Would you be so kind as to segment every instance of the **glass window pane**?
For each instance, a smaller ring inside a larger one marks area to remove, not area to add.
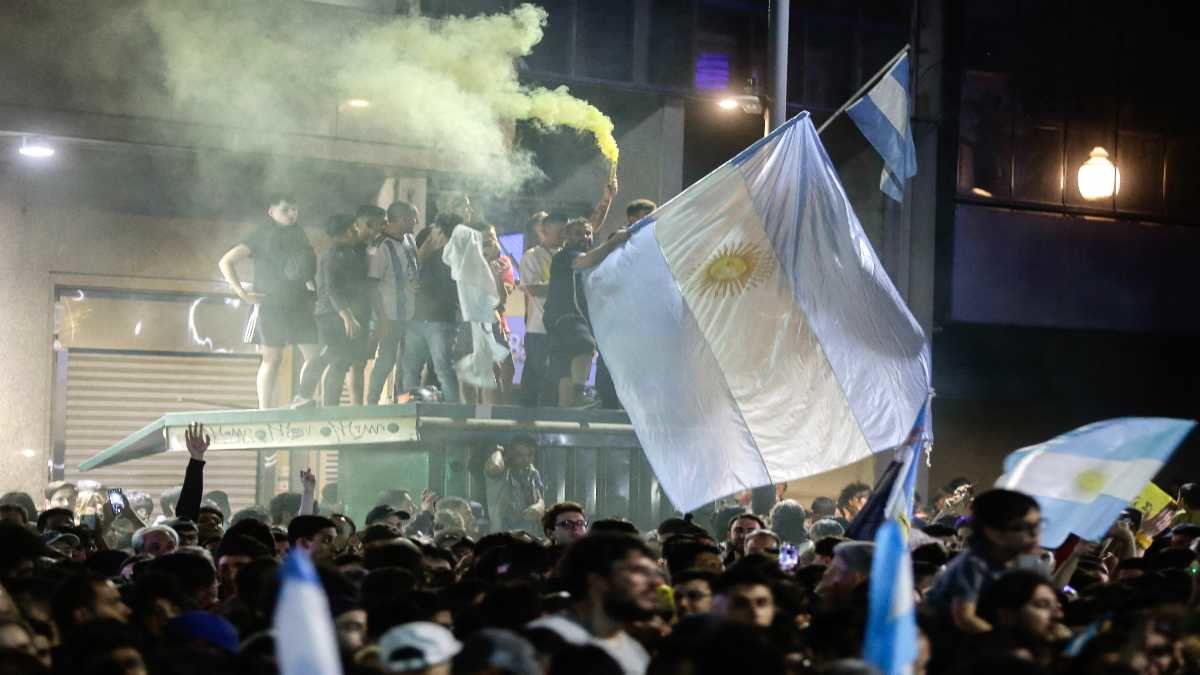
[[[648,68],[648,75],[650,82],[664,86],[685,88],[690,86],[692,81],[692,4],[690,0],[658,0],[651,5],[651,45]]]
[[[548,20],[543,39],[526,59],[526,65],[535,70],[569,74],[571,66],[570,50],[572,37],[574,4],[573,0],[543,0],[537,3],[548,12]]]
[[[807,41],[804,57],[805,61],[803,93],[807,104],[832,110],[837,108],[853,93],[851,83],[853,31],[850,22],[833,20],[820,17],[811,17],[804,28]]]
[[[985,198],[1007,199],[1011,196],[1012,130],[1011,96],[1007,76],[988,72],[968,71],[964,77],[960,123],[960,147],[959,192]]]
[[[631,80],[633,65],[633,0],[607,0],[600,2],[586,0],[578,4],[579,20],[577,35],[578,44],[576,69],[579,73],[591,77],[614,80]]]
[[[251,308],[237,299],[218,295],[192,295],[96,289],[61,288],[56,309],[56,333],[59,344],[65,348],[82,348],[174,352],[255,353],[255,345],[243,340]]]
[[[1023,118],[1016,126],[1014,140],[1013,185],[1013,199],[1020,201],[1054,204],[1062,204],[1062,154],[1063,132],[1060,124],[1035,123]]]
[[[1163,210],[1163,168],[1166,157],[1166,144],[1162,136],[1154,134],[1122,133],[1119,138],[1116,165],[1120,172],[1120,182],[1117,194],[1117,210],[1159,216]]]

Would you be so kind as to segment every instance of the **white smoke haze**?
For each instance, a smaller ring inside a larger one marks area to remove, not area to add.
[[[505,14],[437,19],[415,16],[364,16],[359,22],[321,22],[322,11],[295,0],[143,0],[144,20],[158,38],[173,117],[246,129],[312,133],[314,120],[330,119],[333,108],[352,97],[371,101],[369,111],[342,111],[383,130],[387,142],[431,147],[451,166],[483,178],[489,191],[508,192],[541,175],[529,153],[511,145],[513,123],[525,119],[548,131],[566,127],[591,134],[604,156],[615,165],[618,156],[611,121],[593,106],[570,95],[564,86],[554,90],[523,86],[518,79],[518,62],[541,41],[548,14],[540,8],[526,3]],[[246,149],[269,151],[273,136],[245,135]]]

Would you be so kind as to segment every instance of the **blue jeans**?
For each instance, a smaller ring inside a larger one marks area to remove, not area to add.
[[[402,340],[406,331],[404,324],[397,324],[389,335],[380,340],[367,392],[366,405],[376,405],[379,401],[387,379],[397,362]]]
[[[406,329],[402,359],[402,386],[406,391],[421,386],[421,370],[427,360],[432,360],[434,370],[442,389],[442,401],[447,402],[458,402],[458,380],[454,369],[452,350],[458,324],[452,322],[410,321]]]

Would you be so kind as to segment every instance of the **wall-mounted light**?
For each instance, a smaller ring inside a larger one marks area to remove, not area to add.
[[[718,100],[717,105],[724,110],[730,110],[741,109],[743,113],[757,115],[762,114],[763,110],[761,99],[757,95],[749,94],[744,95],[728,96]]]
[[[1089,154],[1089,159],[1079,168],[1077,178],[1080,195],[1086,200],[1096,200],[1110,198],[1114,193],[1119,192],[1120,182],[1120,172],[1111,161],[1107,152],[1103,147],[1097,146]]]
[[[22,138],[22,144],[19,150],[21,155],[33,158],[47,158],[55,155],[55,150],[46,138],[39,136],[27,136]]]
[[[348,107],[358,109],[362,109],[366,108],[370,106],[370,101],[366,99],[360,98],[351,98],[346,101]]]

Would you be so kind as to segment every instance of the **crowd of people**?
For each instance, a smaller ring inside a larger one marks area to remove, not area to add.
[[[256,381],[260,408],[276,407],[279,371],[286,348],[296,346],[304,362],[293,407],[315,406],[319,388],[322,406],[336,406],[348,384],[351,403],[373,405],[417,395],[422,400],[555,406],[618,406],[602,360],[596,374],[599,393],[589,384],[596,348],[579,273],[598,264],[629,236],[623,228],[596,246],[592,236],[605,220],[619,187],[613,177],[589,217],[571,218],[561,212],[533,214],[525,230],[530,246],[517,266],[500,244],[496,228],[478,217],[467,195],[458,195],[419,233],[420,213],[416,206],[399,200],[384,208],[363,204],[352,214],[332,216],[323,227],[329,243],[319,257],[298,222],[299,210],[293,197],[282,194],[269,197],[268,219],[222,257],[218,267],[235,295],[255,307],[250,334],[263,355]],[[490,273],[485,297],[496,300],[491,321],[482,322],[502,357],[483,378],[461,378],[459,362],[476,347],[466,295],[478,289],[449,263],[481,257]],[[502,356],[512,343],[505,311],[509,294],[524,294],[523,374],[519,393],[513,389],[515,367],[512,355]],[[630,225],[658,208],[654,203],[640,198],[627,205],[626,216]],[[253,285],[242,283],[237,265],[247,259],[254,263]]]
[[[875,547],[871,541],[850,540],[873,489],[860,483],[806,505],[784,498],[767,513],[753,513],[744,501],[729,500],[702,522],[688,515],[669,518],[646,533],[627,520],[591,513],[575,502],[545,504],[533,438],[521,438],[488,457],[486,504],[429,492],[385,491],[361,523],[344,514],[332,489],[317,491],[313,473],[302,472],[303,490],[231,514],[223,492],[203,490],[207,434],[196,424],[186,434],[190,457],[182,485],[154,501],[147,496],[57,482],[48,485],[40,509],[29,494],[11,492],[0,497],[0,674],[275,673],[279,654],[305,647],[273,627],[282,560],[301,554],[315,563],[345,673],[679,675],[747,673],[875,673],[862,659]],[[1172,506],[1155,515],[1126,509],[1102,542],[1074,542],[1054,552],[1038,548],[1042,517],[1033,497],[1002,489],[979,491],[961,478],[916,507],[908,532],[919,650],[913,673],[1187,673],[1200,671],[1200,621],[1195,611],[1200,523],[1200,485],[1186,483]]]

